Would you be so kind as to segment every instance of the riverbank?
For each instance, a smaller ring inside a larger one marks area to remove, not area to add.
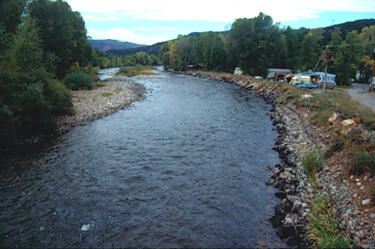
[[[331,113],[326,117],[316,117],[316,113],[309,108],[312,104],[310,98],[319,98],[314,92],[306,89],[296,90],[282,84],[256,80],[249,76],[236,76],[231,74],[200,72],[186,72],[182,74],[233,83],[252,91],[255,95],[260,96],[273,106],[270,115],[279,134],[274,149],[279,152],[282,162],[278,165],[268,167],[275,173],[267,183],[281,190],[276,194],[282,202],[275,206],[275,216],[271,219],[280,236],[301,247],[311,246],[320,247],[329,246],[345,247],[351,242],[352,246],[375,247],[375,230],[373,225],[375,218],[375,209],[371,203],[368,189],[374,183],[374,179],[369,173],[354,175],[350,171],[350,160],[347,155],[351,152],[344,149],[331,152],[326,158],[321,170],[309,175],[304,168],[307,154],[313,151],[330,151],[335,140],[345,129],[341,123],[349,123],[338,115],[336,119],[332,119]],[[353,121],[354,125],[345,130],[348,132],[357,129],[361,135],[367,132]],[[317,124],[320,118],[327,122],[330,117],[331,124],[327,126]],[[328,216],[330,221],[324,222]],[[328,227],[330,231],[324,231]]]
[[[145,89],[142,85],[126,80],[121,80],[117,79],[115,80],[108,80],[103,84],[105,85],[93,90],[81,90],[72,92],[73,96],[72,100],[74,112],[72,115],[59,116],[57,119],[60,134],[65,133],[75,126],[81,125],[108,115],[135,102],[144,99]]]

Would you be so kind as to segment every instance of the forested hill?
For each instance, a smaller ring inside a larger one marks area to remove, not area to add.
[[[139,47],[144,46],[144,45],[127,42],[125,42],[114,40],[109,39],[103,40],[97,40],[92,39],[88,40],[91,46],[97,48],[102,51],[105,52],[109,50],[121,50],[135,48]]]
[[[336,29],[340,29],[340,32],[341,30],[343,36],[344,36],[348,33],[354,30],[356,30],[359,32],[365,27],[373,25],[375,25],[375,19],[361,19],[363,20],[358,20],[350,22],[347,22],[326,27],[323,30],[323,40],[326,44],[330,39],[331,33]]]
[[[129,55],[134,54],[138,52],[145,52],[151,55],[157,55],[159,51],[161,46],[166,43],[168,42],[166,41],[167,42],[162,42],[147,46],[143,46],[132,48],[127,49],[117,50],[112,49],[107,51],[106,52],[113,55],[120,56]]]
[[[323,28],[323,42],[326,43],[330,40],[330,35],[335,29],[339,28],[343,35],[354,30],[357,30],[359,33],[364,27],[368,26],[375,25],[375,19],[361,19],[363,20],[358,20],[350,22],[347,22],[330,26]],[[140,46],[135,48],[119,49],[120,50],[111,49],[105,52],[113,55],[120,56],[129,55],[134,54],[138,52],[145,52],[149,54],[157,55],[161,46],[169,41],[165,41],[148,46]],[[187,36],[192,36],[196,37],[200,36],[201,32],[193,32]],[[217,33],[225,33],[225,31],[221,32],[214,32]]]

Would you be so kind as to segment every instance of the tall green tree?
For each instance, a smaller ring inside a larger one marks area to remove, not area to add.
[[[0,3],[0,24],[2,24],[5,29],[6,34],[7,33],[14,33],[18,27],[21,22],[21,15],[23,12],[25,8],[26,2],[26,0],[1,0]]]
[[[346,35],[345,39],[338,48],[336,53],[334,65],[336,69],[337,82],[346,85],[351,85],[350,78],[354,78],[356,72],[359,67],[359,63],[362,50],[361,41],[357,31],[352,31]]]
[[[313,69],[322,53],[323,49],[323,44],[321,44],[322,38],[322,30],[318,29],[313,29],[306,34],[303,39],[301,46],[302,66],[302,70],[306,70]]]
[[[272,40],[277,29],[273,25],[273,21],[271,17],[262,13],[261,12],[258,16],[250,19],[246,18],[237,19],[232,25],[230,32],[230,41],[233,48],[232,52],[237,59],[237,62],[245,72],[255,75],[266,75],[268,66],[269,68],[272,64],[272,59],[268,55],[276,52],[274,43]]]
[[[33,0],[29,6],[29,12],[31,17],[35,19],[40,29],[40,33],[45,57],[49,53],[53,54],[58,58],[57,75],[62,78],[66,71],[75,63],[77,63],[83,66],[88,64],[91,58],[91,48],[88,42],[86,33],[85,24],[79,12],[73,12],[68,3],[62,0],[53,1],[47,0]]]

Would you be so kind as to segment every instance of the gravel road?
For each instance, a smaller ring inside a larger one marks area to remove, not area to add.
[[[366,84],[360,84],[354,83],[352,88],[348,90],[347,90],[350,96],[354,98],[356,100],[363,105],[368,107],[374,111],[375,113],[375,93],[369,93],[368,90],[369,86]]]

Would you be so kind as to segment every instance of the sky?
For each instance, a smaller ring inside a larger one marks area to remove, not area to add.
[[[272,17],[275,23],[280,23],[281,28],[288,25],[294,28],[304,27],[309,28],[318,28],[355,20],[369,18],[375,18],[375,0],[285,0],[281,1],[277,0],[232,0],[228,1],[216,0],[192,0],[186,1],[174,0],[66,0],[74,11],[79,11],[84,19],[89,36],[95,39],[111,39],[149,45],[159,42],[176,38],[180,34],[185,35],[192,32],[215,31],[229,30],[231,24],[237,18],[251,18],[262,12]]]

